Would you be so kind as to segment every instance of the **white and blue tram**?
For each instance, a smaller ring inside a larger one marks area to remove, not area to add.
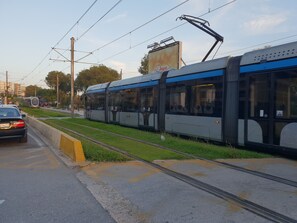
[[[227,57],[185,66],[178,70],[172,70],[161,73],[157,73],[91,86],[86,90],[86,118],[121,125],[183,135],[235,145],[259,148],[265,151],[272,151],[293,154],[297,154],[297,41],[279,46],[249,52],[237,57]]]
[[[35,108],[39,107],[39,98],[37,97],[23,97],[23,102],[24,106],[32,107]]]

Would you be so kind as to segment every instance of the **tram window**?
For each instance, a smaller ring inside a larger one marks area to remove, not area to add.
[[[241,80],[239,83],[239,117],[240,119],[244,119],[245,109],[246,92],[246,84],[245,80]]]
[[[198,85],[192,86],[191,91],[192,89],[192,94],[191,113],[196,114],[194,115],[204,114],[209,115],[214,114],[216,89],[214,84],[202,84]]]
[[[121,93],[119,92],[113,92],[109,93],[109,106],[111,111],[120,111],[121,109]]]
[[[190,111],[192,115],[205,116],[213,116],[218,117],[222,115],[222,80],[218,78],[217,79],[213,79],[209,80],[209,79],[201,81],[197,81],[194,85],[191,85],[190,94],[191,97],[190,102]]]
[[[250,88],[249,103],[249,116],[251,117],[255,117],[268,118],[269,112],[269,80],[268,75],[262,74],[260,74],[252,77],[251,76],[249,90]]]
[[[92,110],[104,110],[105,106],[105,98],[104,94],[92,94],[90,98],[90,106]]]
[[[277,77],[275,81],[275,96],[276,100],[275,107],[275,118],[292,119],[292,118],[296,119],[297,117],[297,73],[295,72],[290,71],[288,72],[284,72],[276,73]]]
[[[138,109],[137,90],[138,89],[128,89],[123,91],[123,111],[130,112],[136,112]]]
[[[144,88],[140,90],[140,106],[141,112],[154,112],[154,99],[153,88]]]
[[[166,106],[166,111],[170,113],[177,114],[186,114],[188,111],[186,101],[186,86],[184,85],[180,85],[178,86],[173,86],[169,87],[167,91]]]
[[[91,110],[95,109],[95,105],[96,101],[95,98],[95,94],[91,94],[90,93],[89,98],[88,102],[89,100],[89,105],[90,109],[93,109]]]

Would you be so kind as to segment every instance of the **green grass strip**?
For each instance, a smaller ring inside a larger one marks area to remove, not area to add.
[[[91,121],[84,119],[68,119],[66,120],[61,120],[61,123],[71,123],[74,128],[79,128],[83,125],[98,129],[98,131],[103,130],[131,137],[164,146],[170,148],[193,155],[209,159],[218,159],[241,158],[262,158],[271,157],[271,155],[250,151],[239,149],[232,147],[228,147],[215,145],[208,143],[204,143],[191,140],[183,139],[167,134],[165,134],[165,140],[161,140],[160,134],[131,128],[124,127],[116,125],[107,124],[99,122]]]
[[[85,125],[96,128],[105,130],[132,137],[157,144],[170,148],[201,157],[209,159],[230,158],[258,158],[271,157],[271,155],[264,154],[251,151],[249,151],[233,148],[235,147],[228,147],[215,145],[208,143],[203,143],[191,140],[184,139],[167,134],[165,134],[165,140],[161,140],[160,134],[151,132],[144,131],[136,129],[124,127],[116,125],[105,124],[105,123],[91,121],[83,119],[70,119],[65,121]]]
[[[99,141],[104,143],[121,149],[122,150],[148,161],[158,160],[163,159],[161,160],[172,159],[187,159],[183,156],[174,152],[170,151],[163,150],[153,146],[147,145],[142,143],[127,139],[122,138],[106,133],[95,131],[87,127],[82,126],[78,126],[70,122],[65,122],[61,120],[56,120],[52,119],[44,121],[48,124],[56,126],[59,125],[73,130]]]
[[[257,153],[257,152],[239,149],[232,147],[220,146],[207,143],[184,139],[170,135],[171,134],[164,134],[166,140],[161,140],[160,134],[121,126],[103,123],[102,122],[90,121],[86,119],[75,119],[66,119],[57,121],[59,125],[63,125],[69,123],[73,124],[70,127],[74,130],[80,129],[81,125],[96,128],[100,133],[100,129],[127,136],[156,144],[170,148],[193,155],[204,158],[209,159],[219,159],[242,158],[262,158],[273,157],[269,154]],[[64,113],[53,112],[48,110],[41,109],[41,111],[35,109],[29,108],[24,108],[24,111],[28,112],[30,115],[34,115],[36,117],[69,117],[69,115]],[[111,136],[114,138],[112,139],[107,139],[115,141],[118,137]],[[94,132],[94,130],[86,129],[87,133],[88,131]],[[125,148],[127,152],[130,148]],[[147,153],[147,151],[142,151],[143,153]],[[86,132],[81,132],[84,134]]]
[[[37,118],[41,118],[56,117],[71,117],[71,114],[55,111],[54,111],[38,108],[21,107],[22,111],[23,111]]]
[[[101,146],[83,138],[71,132],[61,128],[60,125],[56,124],[53,123],[48,120],[45,120],[44,122],[54,127],[81,141],[86,159],[90,161],[103,162],[123,162],[131,160],[131,159],[123,155],[113,151],[107,149]]]

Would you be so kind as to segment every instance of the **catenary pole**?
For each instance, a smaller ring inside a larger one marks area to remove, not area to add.
[[[57,93],[57,97],[56,95],[57,99],[57,109],[59,105],[59,78],[58,73],[56,77],[57,81],[56,79],[57,84],[56,89]]]
[[[74,42],[75,40],[73,36],[71,39],[71,116],[73,119],[74,115]]]

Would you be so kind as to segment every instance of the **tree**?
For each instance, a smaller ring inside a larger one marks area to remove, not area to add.
[[[35,95],[37,96],[39,91],[40,91],[41,88],[35,85],[30,85],[26,87],[25,92],[25,96],[28,97],[35,96]]]
[[[83,70],[79,73],[75,81],[75,85],[78,91],[79,90],[85,92],[88,87],[92,85],[108,82],[120,79],[120,75],[116,70],[109,68],[104,65],[99,65],[101,66],[92,66],[91,68]]]
[[[38,96],[40,99],[40,101],[42,101],[46,102],[50,104],[54,104],[56,100],[56,91],[53,89],[46,89],[40,88],[38,91]]]
[[[71,88],[70,82],[71,78],[71,75],[69,74],[65,75],[63,72],[57,71],[50,71],[45,79],[46,84],[51,88],[54,89],[56,89],[57,85],[57,77],[58,75],[59,83],[59,90],[62,91],[66,92],[70,92]]]
[[[145,54],[141,61],[141,65],[138,69],[139,72],[144,75],[148,74],[148,54]]]

